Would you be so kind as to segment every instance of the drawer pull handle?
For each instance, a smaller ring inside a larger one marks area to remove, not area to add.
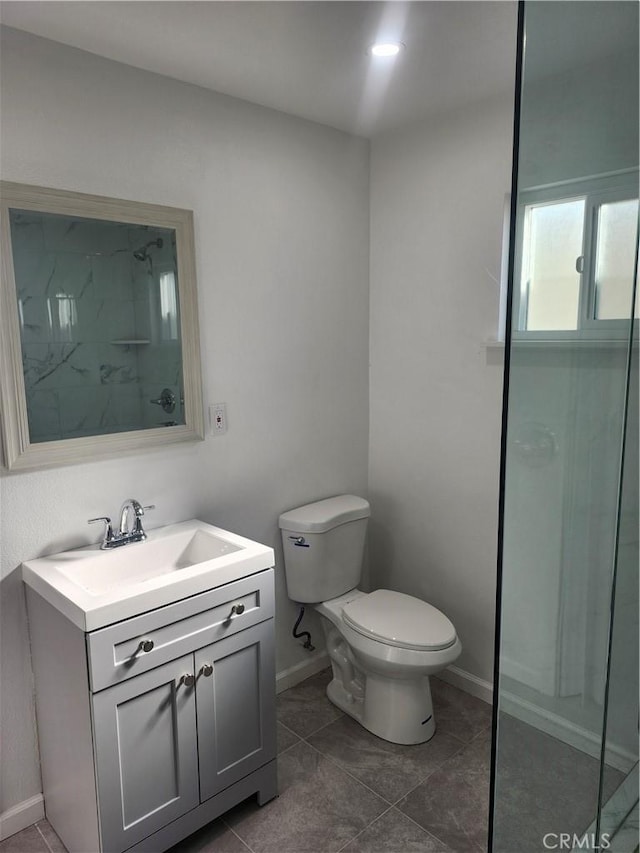
[[[153,650],[154,646],[154,641],[146,639],[141,641],[137,650],[147,653]]]
[[[178,686],[183,685],[187,687],[192,687],[195,683],[195,678],[193,674],[183,674],[179,682]]]
[[[205,664],[201,667],[199,675],[202,675],[206,677],[210,677],[212,675],[213,671],[213,667],[211,664],[207,663],[208,664]]]
[[[245,608],[245,605],[240,603],[240,604],[233,605],[229,619],[235,615],[240,615],[244,612]]]

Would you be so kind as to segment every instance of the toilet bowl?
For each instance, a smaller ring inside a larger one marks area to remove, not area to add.
[[[436,608],[411,596],[387,590],[379,590],[368,594],[356,589],[337,598],[315,605],[314,609],[320,614],[334,677],[327,690],[331,701],[377,736],[389,741],[402,744],[416,744],[430,740],[436,729],[430,688],[429,675],[440,671],[457,659],[461,651],[461,645],[451,622]]]
[[[436,729],[428,677],[452,664],[461,653],[461,645],[453,625],[445,615],[429,604],[410,595],[383,589],[368,593],[359,589],[367,521],[370,513],[368,501],[356,496],[342,495],[309,504],[282,514],[279,520],[282,535],[288,595],[293,601],[311,605],[320,614],[333,674],[326,693],[332,702],[377,736],[398,744],[416,744],[430,740]]]

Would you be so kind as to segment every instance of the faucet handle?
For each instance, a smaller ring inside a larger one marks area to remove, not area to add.
[[[103,517],[98,517],[87,520],[89,524],[100,522],[103,522],[105,525],[104,535],[102,545],[103,550],[111,540],[112,542],[114,535],[111,523],[111,518],[105,516]]]
[[[92,523],[103,522],[107,525],[111,525],[111,518],[104,516],[106,517],[98,517],[90,519],[88,519],[87,523],[91,524]]]
[[[135,515],[138,518],[144,515],[144,510],[151,510],[156,508],[155,505],[148,505],[144,506],[140,504],[136,499],[130,499],[123,505],[123,509],[128,503],[132,507]]]

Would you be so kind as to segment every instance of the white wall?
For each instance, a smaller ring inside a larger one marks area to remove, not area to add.
[[[304,659],[306,654],[289,635],[295,613],[285,594],[277,520],[279,512],[304,502],[342,492],[366,493],[368,414],[368,144],[361,139],[11,30],[2,41],[2,175],[5,179],[194,209],[205,403],[224,400],[228,407],[229,433],[198,444],[82,466],[4,476],[2,487],[2,797],[0,813],[40,791],[26,617],[18,569],[22,560],[96,540],[97,530],[86,526],[88,517],[116,513],[122,500],[131,495],[158,507],[148,518],[150,527],[197,516],[277,548],[277,652],[280,671]],[[317,624],[309,618],[317,645],[321,639]]]
[[[476,104],[474,109],[443,116],[429,122],[373,140],[371,155],[371,244],[370,494],[374,513],[369,551],[373,582],[425,598],[445,612],[457,627],[464,649],[457,666],[484,681],[492,680],[502,371],[502,360],[482,345],[497,332],[502,228],[505,196],[510,189],[512,102],[507,99]]]
[[[601,728],[607,650],[612,562],[615,540],[619,465],[627,359],[625,344],[616,347],[532,346],[514,344],[511,353],[503,583],[502,594],[501,673],[556,700],[540,699],[546,708],[595,732]],[[530,450],[552,434],[556,452],[539,455]],[[572,705],[562,697],[583,695],[583,702]],[[630,634],[616,615],[618,636]],[[510,692],[532,695],[510,683]],[[627,511],[633,519],[633,501],[628,499]],[[637,383],[637,361],[631,383]],[[629,575],[627,565],[620,574]]]
[[[518,179],[520,189],[630,168],[638,168],[638,54],[637,47],[554,75],[540,78],[535,58],[525,64],[522,94]],[[527,34],[529,43],[544,43],[552,25],[553,7],[543,2],[529,6],[529,15],[535,16],[535,26],[530,19]],[[574,7],[564,4],[579,20],[595,2]]]

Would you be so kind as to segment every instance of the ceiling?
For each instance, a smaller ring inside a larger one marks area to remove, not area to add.
[[[1,23],[128,64],[368,137],[494,95],[510,95],[514,86],[517,8],[512,0],[456,2],[435,0],[381,2],[329,0],[271,1],[173,0],[73,2],[7,0],[1,7]],[[367,52],[368,45],[378,40],[400,40],[407,46],[397,58],[389,60],[373,59]]]

